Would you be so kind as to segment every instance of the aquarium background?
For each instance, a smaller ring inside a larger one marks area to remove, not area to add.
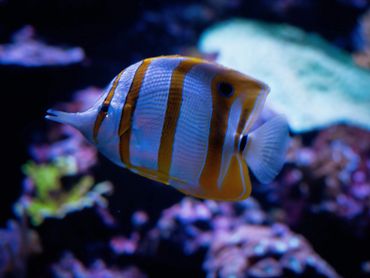
[[[0,196],[0,277],[370,277],[370,85],[370,0],[274,0],[244,1],[240,0],[164,1],[0,0],[0,81],[3,100],[2,132],[3,146],[2,186]],[[264,186],[253,179],[253,193],[249,199],[238,203],[206,201],[187,197],[171,188],[146,179],[116,166],[98,153],[76,130],[44,120],[45,111],[51,107],[69,111],[81,111],[92,105],[115,75],[129,65],[144,58],[170,54],[196,56],[219,62],[266,81],[273,87],[259,124],[277,113],[284,113],[289,120],[292,138],[287,156],[287,163],[275,181]]]

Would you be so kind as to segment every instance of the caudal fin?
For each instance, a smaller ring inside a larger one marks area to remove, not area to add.
[[[262,183],[268,183],[272,181],[280,171],[284,163],[287,148],[289,140],[289,130],[287,121],[284,116],[279,115],[264,124],[248,135],[247,145],[243,153],[244,159],[246,160],[248,165],[258,180]]]

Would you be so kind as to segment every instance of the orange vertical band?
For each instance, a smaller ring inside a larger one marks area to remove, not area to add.
[[[130,88],[128,93],[126,99],[122,112],[119,129],[120,145],[119,147],[121,160],[126,166],[130,166],[130,151],[129,144],[131,133],[131,128],[132,120],[140,90],[144,79],[145,74],[152,60],[153,59],[145,59],[136,71]]]
[[[124,71],[124,70],[117,75],[109,92],[103,102],[102,107],[100,110],[95,121],[94,127],[93,130],[93,138],[95,142],[96,144],[97,142],[97,138],[99,131],[100,128],[107,114],[108,109],[112,100],[120,79]],[[105,107],[104,111],[102,108]]]

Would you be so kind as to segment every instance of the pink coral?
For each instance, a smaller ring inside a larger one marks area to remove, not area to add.
[[[170,242],[175,246],[181,246],[184,256],[200,254],[202,250],[207,252],[203,267],[209,277],[283,277],[293,272],[297,278],[313,272],[324,277],[338,277],[335,271],[318,255],[314,251],[308,242],[301,236],[294,233],[284,224],[270,224],[267,216],[261,209],[257,201],[251,198],[244,201],[235,203],[225,202],[202,201],[191,198],[184,198],[181,202],[164,211],[155,228],[150,231],[141,241],[141,245],[138,249],[141,253],[154,255],[159,257],[164,256],[163,251]]]
[[[245,224],[226,231],[216,231],[212,240],[204,265],[209,277],[245,277],[247,273],[247,277],[283,277],[290,273],[294,273],[298,276],[307,274],[309,269],[314,268],[317,274],[323,275],[325,277],[338,277],[334,270],[319,257],[308,243],[302,236],[296,235],[285,226],[280,224],[271,227],[267,226]]]
[[[292,165],[285,170],[280,180],[276,182],[276,186],[280,188],[280,196],[282,199],[289,219],[295,219],[300,222],[300,215],[292,216],[295,211],[288,209],[287,205],[293,201],[291,197],[291,192],[299,190],[304,206],[314,213],[324,212],[328,212],[343,220],[352,222],[355,226],[356,230],[364,228],[363,223],[369,223],[365,226],[370,227],[369,214],[370,186],[370,165],[368,165],[370,149],[370,133],[357,128],[344,126],[335,126],[320,132],[317,137],[313,140],[312,147],[304,145],[298,136],[292,142],[288,155],[288,162]],[[315,202],[309,203],[314,196]]]
[[[66,253],[57,264],[56,262],[52,267],[52,271],[55,277],[69,277],[92,278],[104,278],[108,277],[113,278],[144,278],[148,276],[141,272],[137,267],[131,266],[121,269],[117,267],[108,267],[103,260],[96,260],[91,266],[87,267],[70,253]]]
[[[32,144],[30,147],[31,156],[39,163],[49,162],[61,157],[69,157],[71,163],[74,163],[79,173],[83,173],[85,172],[97,163],[97,151],[95,147],[88,143],[81,133],[72,127],[64,125],[54,125],[48,130],[47,134],[48,142],[44,143]],[[65,103],[60,105],[63,111],[71,112],[84,111],[91,107],[102,94],[102,90],[92,87],[76,92],[74,98],[71,102]]]
[[[35,38],[35,29],[31,26],[25,26],[14,34],[11,44],[0,45],[0,64],[11,65],[15,65],[27,67],[54,66],[63,66],[82,62],[85,57],[84,51],[80,47],[66,48],[48,45],[36,39]]]

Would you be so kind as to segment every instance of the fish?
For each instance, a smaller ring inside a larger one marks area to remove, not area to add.
[[[110,83],[103,94],[91,108],[84,112],[70,113],[49,109],[45,117],[49,120],[70,125],[79,130],[104,155],[114,163],[142,176],[173,187],[183,193],[198,198],[225,201],[236,201],[246,199],[251,193],[252,189],[250,169],[257,180],[262,183],[270,183],[282,169],[289,138],[289,129],[286,118],[280,114],[256,128],[252,128],[262,109],[270,89],[266,84],[242,73],[219,64],[198,58],[174,55],[148,58],[138,62],[122,70]]]

